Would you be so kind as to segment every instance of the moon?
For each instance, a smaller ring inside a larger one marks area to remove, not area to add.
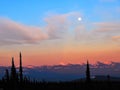
[[[82,21],[82,18],[80,17],[78,17],[78,21]]]

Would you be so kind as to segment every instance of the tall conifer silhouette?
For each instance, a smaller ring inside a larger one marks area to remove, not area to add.
[[[20,59],[20,65],[19,69],[20,81],[21,83],[23,80],[23,75],[22,62],[22,55],[20,51],[20,57],[19,55]]]
[[[86,71],[86,81],[89,82],[90,82],[90,72],[89,63],[87,59]]]
[[[12,61],[11,74],[11,79],[12,81],[16,81],[17,76],[16,71],[16,69],[14,63],[14,58],[12,56]]]

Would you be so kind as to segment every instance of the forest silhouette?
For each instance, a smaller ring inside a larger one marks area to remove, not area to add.
[[[118,81],[112,81],[109,74],[107,77],[107,80],[101,80],[103,81],[97,80],[92,80],[90,74],[91,74],[90,69],[89,62],[87,59],[86,68],[86,76],[85,80],[80,79],[71,81],[62,81],[56,82],[58,81],[54,82],[46,81],[33,80],[29,78],[28,77],[23,75],[22,59],[22,55],[20,51],[19,56],[19,69],[17,72],[16,67],[14,63],[14,57],[12,57],[12,59],[10,73],[8,69],[5,70],[5,74],[0,81],[0,90],[90,90],[88,89],[93,90],[120,90],[120,83],[119,79]]]

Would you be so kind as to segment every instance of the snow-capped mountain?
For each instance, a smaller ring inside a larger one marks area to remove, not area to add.
[[[35,66],[29,65],[25,67],[23,67],[24,71],[24,75],[31,78],[32,79],[42,80],[51,81],[63,81],[63,80],[65,81],[72,80],[80,78],[84,78],[85,77],[86,65],[87,64],[69,64],[65,65],[61,65],[45,66]],[[120,62],[110,62],[109,64],[101,63],[103,62],[98,62],[95,64],[90,64],[90,67],[91,77],[97,75],[108,75],[118,77],[120,76]],[[4,76],[5,70],[7,68],[8,68],[10,72],[10,67],[0,66],[0,77]]]

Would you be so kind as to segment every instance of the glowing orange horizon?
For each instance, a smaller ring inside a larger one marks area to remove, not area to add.
[[[59,52],[55,53],[53,52],[49,53],[51,52],[45,53],[33,53],[29,54],[31,53],[26,53],[24,52],[22,53],[23,63],[24,66],[31,65],[39,66],[42,65],[47,65],[62,64],[69,64],[67,63],[75,64],[79,64],[86,63],[87,58],[91,64],[93,64],[97,62],[97,61],[106,62],[112,61],[119,62],[120,60],[119,51],[114,51],[110,52],[110,51],[105,52],[101,51],[103,52]],[[3,55],[2,54],[0,55],[4,57],[0,59],[1,62],[0,65],[10,66],[11,64],[11,59],[12,55],[7,53]],[[15,59],[15,63],[17,67],[19,64],[19,52],[15,53],[12,53]]]

